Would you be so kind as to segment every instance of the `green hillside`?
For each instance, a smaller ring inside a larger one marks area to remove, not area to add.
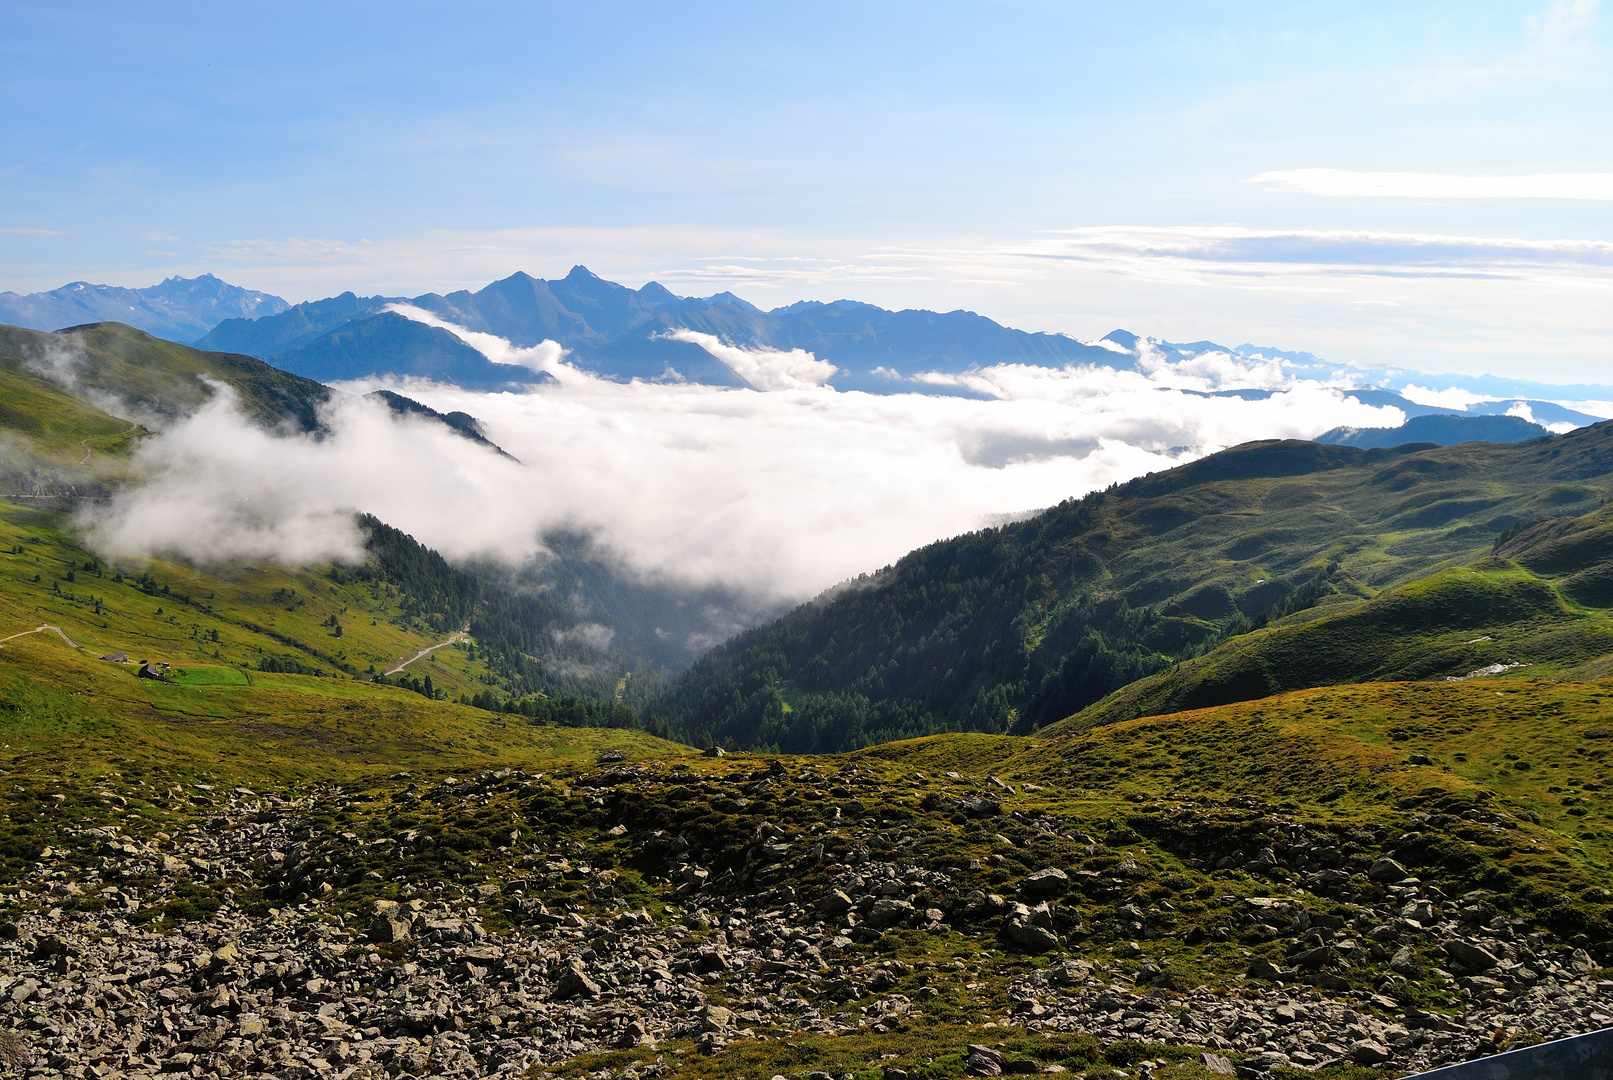
[[[272,427],[287,421],[306,432],[318,428],[317,408],[330,397],[328,387],[275,368],[252,357],[205,351],[166,341],[119,323],[97,323],[50,333],[0,325],[0,374],[40,376],[83,400],[106,405],[115,413],[169,419],[196,409],[214,394],[207,380],[232,386],[247,414]]]
[[[1602,424],[1563,436],[1507,445],[1481,443],[1374,450],[1291,442],[1254,443],[1066,503],[1032,519],[932,544],[714,650],[674,684],[657,706],[678,733],[695,742],[795,750],[836,750],[939,731],[1028,732],[1079,711],[1125,685],[1191,661],[1267,620],[1345,611],[1383,592],[1484,557],[1508,527],[1583,512],[1613,493],[1613,425]],[[1572,640],[1557,656],[1562,663],[1587,661],[1601,646],[1600,630],[1555,609],[1555,593],[1487,570],[1430,582],[1434,606],[1484,601],[1497,609],[1477,619],[1486,626],[1506,617],[1516,599],[1545,603]],[[1440,637],[1436,620],[1418,631],[1432,642],[1420,668],[1374,666],[1375,650],[1393,655],[1397,630],[1391,624],[1330,677],[1300,677],[1296,686],[1355,677],[1459,673],[1494,651],[1464,646],[1455,623]],[[1409,614],[1420,602],[1415,588],[1372,610],[1369,621],[1401,603]]]
[[[1131,718],[1256,698],[1303,687],[1369,681],[1462,677],[1476,671],[1531,677],[1594,679],[1613,674],[1613,556],[1613,509],[1604,507],[1583,516],[1558,518],[1522,529],[1497,544],[1495,554],[1464,567],[1445,570],[1386,591],[1343,613],[1315,617],[1315,611],[1291,616],[1282,625],[1236,637],[1210,653],[1124,687],[1051,730],[1074,729]]]
[[[29,496],[93,487],[119,477],[131,446],[145,431],[142,426],[108,414],[77,399],[52,382],[29,371],[10,367],[0,358],[0,495]]]
[[[98,324],[51,334],[0,326],[0,497],[12,500],[0,517],[35,541],[61,548],[56,576],[85,565],[98,566],[97,590],[113,577],[122,585],[150,579],[183,596],[205,616],[186,625],[209,644],[206,656],[259,669],[266,663],[290,670],[369,677],[461,630],[474,639],[456,646],[477,656],[473,676],[446,662],[453,650],[437,651],[410,668],[408,678],[432,677],[433,689],[498,705],[535,696],[587,698],[588,721],[624,722],[664,681],[663,666],[680,660],[684,640],[701,628],[705,595],[621,581],[583,540],[549,538],[562,558],[524,576],[492,565],[458,569],[382,522],[364,518],[372,556],[365,566],[290,572],[269,568],[209,570],[140,560],[105,568],[80,543],[73,516],[87,497],[105,497],[130,480],[128,455],[147,428],[120,417],[125,413],[159,424],[199,408],[222,382],[233,388],[249,416],[272,428],[315,429],[330,389],[245,356],[202,351],[162,340],[118,324]],[[604,620],[615,624],[616,644],[602,648],[569,630]],[[62,596],[113,600],[80,582]],[[457,413],[443,422],[474,426],[474,419]],[[41,588],[51,592],[56,577],[45,574]]]

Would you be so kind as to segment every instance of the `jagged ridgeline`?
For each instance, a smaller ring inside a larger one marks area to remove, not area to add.
[[[1613,425],[1509,445],[1479,443],[1372,450],[1287,441],[1246,444],[1191,464],[1061,504],[1036,518],[932,544],[717,648],[677,681],[655,708],[691,741],[801,751],[843,749],[946,730],[1027,733],[1071,715],[1142,678],[1145,687],[1218,661],[1226,649],[1274,639],[1285,626],[1337,615],[1325,662],[1313,658],[1291,678],[1226,678],[1198,697],[1165,694],[1107,719],[1259,697],[1283,688],[1391,676],[1393,666],[1346,663],[1356,638],[1347,618],[1371,618],[1412,596],[1445,590],[1433,605],[1467,613],[1462,619],[1425,622],[1419,663],[1408,678],[1458,674],[1500,660],[1484,629],[1508,618],[1536,617],[1543,603],[1578,635],[1559,655],[1582,665],[1613,649],[1584,619],[1591,586],[1559,613],[1557,593],[1522,581],[1518,567],[1495,569],[1483,583],[1441,579],[1438,572],[1489,556],[1502,534],[1523,524],[1581,515],[1599,506],[1613,489]],[[1378,657],[1393,657],[1405,627],[1386,627],[1370,642]],[[1265,664],[1274,673],[1299,660],[1284,655]]]

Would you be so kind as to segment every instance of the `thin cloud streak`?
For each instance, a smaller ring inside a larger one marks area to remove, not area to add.
[[[1322,168],[1262,172],[1246,182],[1265,185],[1267,191],[1339,198],[1495,199],[1547,199],[1613,201],[1613,173],[1575,173],[1510,176],[1471,176],[1402,172],[1363,172]]]

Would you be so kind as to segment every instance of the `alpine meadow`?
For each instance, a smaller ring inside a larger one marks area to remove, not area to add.
[[[0,728],[0,1076],[42,1080],[933,1080],[1041,1074],[1097,1080],[1535,1080],[1610,1076],[1613,1036],[1613,288],[1612,36],[1598,0],[1527,0],[1315,11],[1256,5],[837,4],[809,9],[528,4],[145,9],[89,1],[0,12]]]

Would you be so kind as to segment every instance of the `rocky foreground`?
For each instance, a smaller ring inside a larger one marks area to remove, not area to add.
[[[704,779],[609,763],[564,781],[507,771],[425,785],[398,776],[385,814],[359,815],[360,799],[335,790],[284,796],[205,789],[144,796],[187,822],[171,834],[135,821],[63,824],[24,885],[6,891],[0,934],[0,1067],[31,1076],[360,1077],[477,1076],[577,1069],[580,1056],[623,1052],[588,1066],[594,1076],[698,1075],[733,1045],[822,1035],[873,1037],[927,1030],[973,1033],[932,1049],[975,1075],[1024,1072],[1146,1073],[1171,1061],[1249,1077],[1349,1062],[1399,1074],[1613,1024],[1613,988],[1588,950],[1499,910],[1481,890],[1455,897],[1387,855],[1289,831],[1283,852],[1251,846],[1223,870],[1149,891],[1163,856],[1126,827],[1099,841],[1048,815],[1014,812],[1015,787],[994,779],[920,776],[900,814],[885,817],[863,790],[875,782],[851,765],[834,775],[771,770]],[[1092,1036],[1088,1058],[999,1049],[1024,1031]],[[968,845],[1030,855],[1055,840],[1064,865],[1033,865],[1009,855],[948,854],[947,822]],[[452,821],[499,846],[446,852]],[[434,836],[398,816],[437,813]],[[1422,987],[1444,1005],[1416,1006],[1408,987]],[[1207,874],[1229,856],[1198,850]],[[130,799],[102,791],[102,803],[121,812]],[[905,1062],[886,1062],[885,1073],[902,1080]],[[753,805],[782,812],[748,820]]]

